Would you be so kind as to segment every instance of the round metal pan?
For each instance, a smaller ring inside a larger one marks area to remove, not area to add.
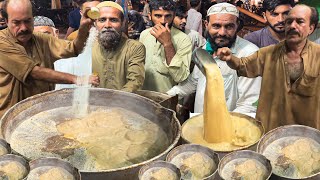
[[[80,171],[82,179],[93,179],[97,180],[102,179],[138,179],[138,171],[142,165],[160,159],[164,160],[167,154],[178,142],[181,132],[181,126],[175,115],[175,112],[166,108],[155,102],[147,98],[131,93],[115,90],[96,88],[91,88],[89,102],[90,105],[110,107],[118,107],[126,109],[130,111],[135,112],[147,119],[155,123],[164,130],[169,140],[169,145],[165,151],[158,155],[150,159],[140,163],[125,167],[95,172]],[[19,125],[21,123],[25,120],[41,112],[48,111],[55,108],[71,106],[73,97],[73,89],[64,89],[62,90],[48,92],[30,97],[16,104],[5,113],[1,120],[1,131],[6,141],[10,143],[11,136]]]
[[[63,169],[67,171],[72,175],[73,175],[74,180],[81,180],[81,177],[79,172],[77,168],[74,167],[69,163],[63,160],[57,158],[53,158],[47,157],[49,158],[41,158],[34,160],[33,160],[29,162],[30,170],[30,174],[34,169],[38,168],[45,167],[49,166],[53,168],[56,167],[62,168]]]

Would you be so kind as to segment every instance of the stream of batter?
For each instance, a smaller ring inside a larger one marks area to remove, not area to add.
[[[224,91],[224,82],[219,67],[215,64],[206,64],[204,65],[206,72],[206,87],[204,101],[204,109],[203,116],[201,115],[190,119],[183,125],[182,134],[183,137],[190,142],[206,146],[217,151],[230,151],[254,144],[259,140],[262,135],[259,127],[247,119],[230,114],[227,109]]]

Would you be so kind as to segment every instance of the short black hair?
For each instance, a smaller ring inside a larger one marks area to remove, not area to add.
[[[262,8],[263,12],[270,11],[268,12],[273,12],[276,8],[276,7],[281,5],[285,5],[289,4],[292,8],[293,6],[294,8],[295,4],[294,0],[264,0],[262,4]]]
[[[176,10],[176,5],[174,1],[172,0],[151,0],[149,4],[150,10],[151,13],[154,10],[160,10],[161,7],[164,10],[171,11],[175,12]]]
[[[183,17],[187,12],[187,10],[185,6],[181,5],[177,7],[175,13],[175,15],[179,17]]]
[[[201,1],[199,0],[190,0],[190,6],[193,8],[197,7],[199,5]]]
[[[75,3],[80,7],[82,7],[83,4],[87,2],[90,2],[97,1],[101,2],[101,0],[74,0]]]
[[[8,17],[7,10],[8,0],[5,0],[0,2],[3,2],[1,9],[2,9],[1,13],[2,17],[6,19],[7,21]]]

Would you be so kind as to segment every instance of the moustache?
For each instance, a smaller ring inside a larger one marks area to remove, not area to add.
[[[18,36],[23,35],[28,35],[32,33],[28,30],[25,31],[22,31],[17,34]]]
[[[229,40],[230,38],[226,36],[216,35],[217,36],[213,36],[213,37],[214,40],[219,39],[217,38]]]
[[[299,35],[299,33],[294,29],[292,29],[288,31],[287,34],[290,35]]]
[[[283,22],[278,22],[280,23],[276,23],[274,26],[274,27],[277,26],[284,26],[286,24]]]
[[[112,28],[106,28],[108,29],[104,29],[100,32],[103,33],[116,32],[116,30]]]

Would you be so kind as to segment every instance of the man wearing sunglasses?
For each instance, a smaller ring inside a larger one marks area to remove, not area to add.
[[[225,97],[227,104],[228,110],[231,111],[243,113],[247,113],[252,116],[255,116],[256,109],[256,105],[259,95],[261,79],[259,78],[250,78],[252,79],[237,76],[237,72],[228,67],[226,63],[216,58],[216,49],[223,47],[230,47],[235,56],[240,57],[248,56],[258,50],[258,47],[248,41],[243,39],[236,35],[240,29],[239,12],[235,6],[228,3],[219,3],[210,7],[207,12],[206,33],[207,31],[207,42],[204,49],[213,56],[218,65],[219,66],[224,79]],[[196,91],[196,96],[194,108],[194,113],[199,113],[203,112],[204,95],[206,84],[206,78],[196,65],[193,71],[185,81],[174,87],[166,93],[170,95],[179,95],[179,97],[184,97]]]
[[[262,76],[262,84],[257,113],[257,119],[261,121],[267,131],[283,125],[296,124],[306,125],[315,128],[320,129],[320,63],[319,59],[320,55],[320,45],[310,41],[308,37],[314,30],[318,23],[318,13],[315,8],[304,5],[296,5],[289,13],[285,21],[285,40],[277,44],[262,48],[251,56],[239,58],[232,55],[232,51],[228,48],[223,48],[219,49],[217,54],[221,60],[226,61],[231,68],[237,70],[239,76],[243,76],[251,78]]]
[[[253,43],[259,47],[259,48],[279,43],[280,41],[284,40],[285,36],[284,31],[284,22],[287,15],[294,5],[294,0],[264,0],[262,5],[263,9],[263,14],[264,18],[267,22],[268,26],[260,30],[252,32],[245,36],[245,39]]]

